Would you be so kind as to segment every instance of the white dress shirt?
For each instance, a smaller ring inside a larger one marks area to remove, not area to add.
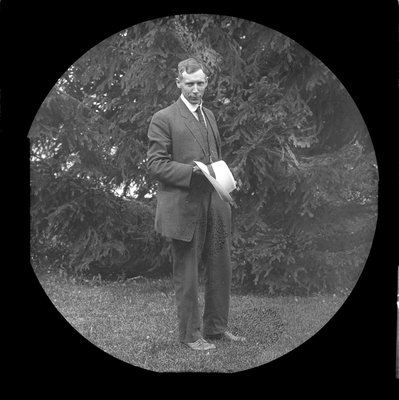
[[[180,95],[182,96],[180,96],[182,100],[187,107],[192,113],[197,120],[199,120],[198,116],[196,112],[197,108],[200,107],[200,112],[201,112],[205,122],[205,125],[207,125],[206,119],[202,109],[202,100],[201,103],[199,105],[193,104],[192,104],[185,98],[183,94]]]

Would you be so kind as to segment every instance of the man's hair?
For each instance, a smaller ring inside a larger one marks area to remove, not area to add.
[[[178,72],[178,78],[181,79],[182,75],[185,71],[188,75],[189,74],[193,73],[199,70],[202,70],[206,76],[206,70],[203,64],[198,60],[194,58],[190,58],[185,60],[184,60],[179,63],[177,68]]]

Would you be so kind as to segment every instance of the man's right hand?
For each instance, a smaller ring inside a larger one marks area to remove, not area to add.
[[[198,174],[202,174],[202,172],[200,168],[199,169],[198,165],[194,165],[196,166],[193,166],[193,174],[200,175]]]

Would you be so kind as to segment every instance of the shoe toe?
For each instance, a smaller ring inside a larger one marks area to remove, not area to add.
[[[191,343],[186,343],[188,347],[189,347],[194,350],[201,351],[205,351],[215,349],[216,347],[215,345],[206,341],[205,339],[201,338],[196,341]]]

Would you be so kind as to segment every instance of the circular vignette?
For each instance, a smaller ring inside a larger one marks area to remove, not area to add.
[[[338,79],[324,64],[291,38],[253,22],[232,17],[193,14],[170,17],[144,22],[117,33],[91,49],[72,65],[58,81],[43,103],[30,129],[33,212],[32,254],[36,272],[55,268],[79,276],[68,289],[72,292],[55,306],[71,318],[65,318],[85,337],[115,357],[131,362],[128,352],[135,351],[142,356],[137,365],[150,369],[157,369],[154,359],[149,367],[147,354],[162,352],[172,362],[168,351],[177,352],[172,290],[159,293],[150,290],[151,284],[146,279],[142,287],[134,282],[136,277],[170,265],[165,245],[152,231],[156,185],[148,177],[144,165],[148,123],[153,114],[176,100],[175,67],[180,59],[190,56],[201,58],[209,71],[209,90],[205,99],[218,121],[227,160],[234,168],[239,185],[235,198],[236,203],[233,247],[234,279],[268,297],[312,296],[316,303],[326,298],[313,296],[320,292],[346,297],[359,278],[372,243],[377,215],[376,207],[378,171],[372,144],[360,112]],[[245,328],[262,348],[276,344],[287,328],[276,311],[259,305],[242,311],[231,309],[231,326],[239,331]],[[134,314],[127,309],[132,292],[152,299]],[[143,337],[134,336],[133,322],[144,328],[145,310],[155,318]],[[183,361],[181,368],[212,370],[226,368],[221,360],[216,366],[192,360],[192,368]],[[154,321],[168,327],[161,346],[150,332],[158,327]],[[119,278],[121,297],[115,282],[103,281],[111,269]],[[75,291],[103,300],[88,307],[85,299]],[[241,229],[250,218],[263,222],[245,231]],[[163,293],[168,300],[167,309],[158,309]],[[134,234],[144,231],[147,235],[144,241]],[[96,315],[88,322],[82,312]],[[118,228],[106,225],[110,217]],[[333,299],[332,306],[337,311],[340,304]],[[138,348],[127,344],[137,339]],[[297,303],[286,300],[291,308]]]

